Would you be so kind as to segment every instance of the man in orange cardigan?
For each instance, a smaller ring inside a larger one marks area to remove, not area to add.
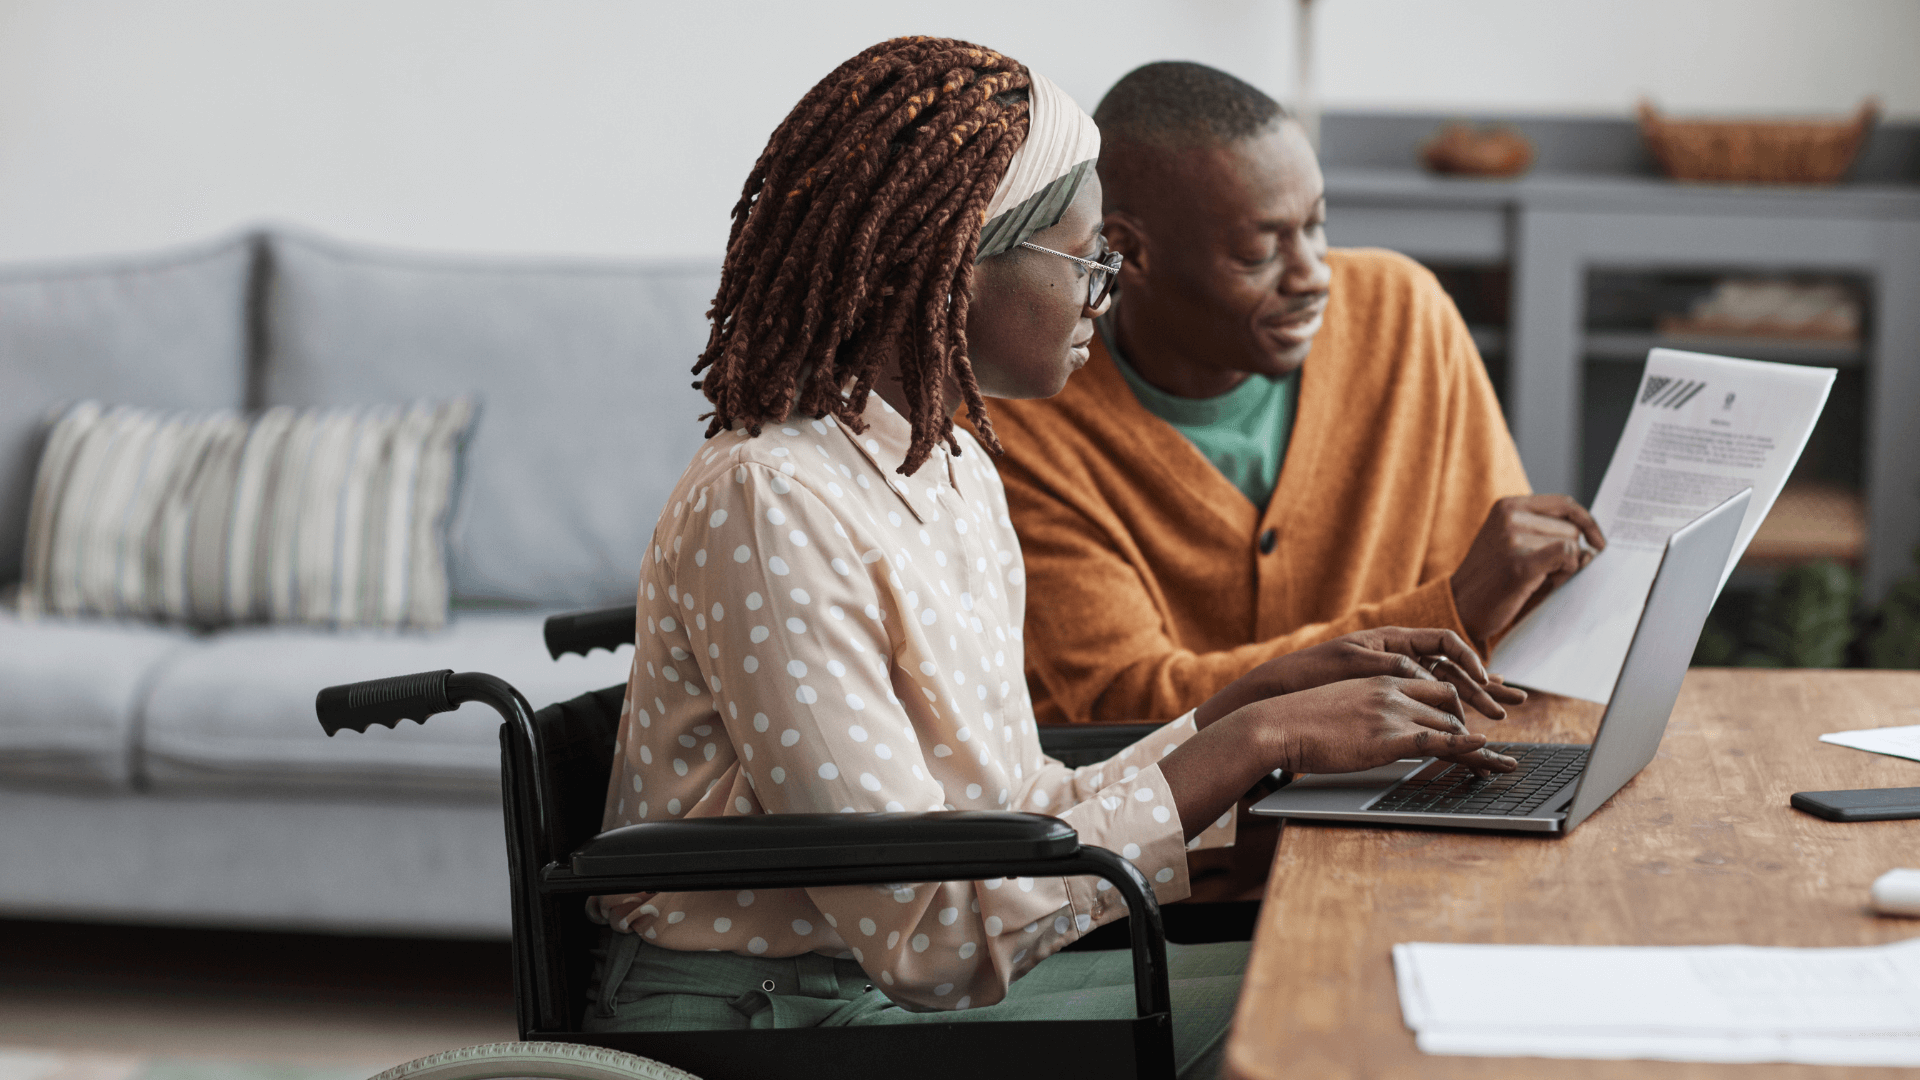
[[[1389,625],[1451,628],[1484,652],[1527,605],[1583,565],[1605,541],[1587,513],[1566,496],[1532,494],[1465,322],[1432,275],[1408,258],[1380,250],[1327,250],[1322,174],[1303,131],[1263,92],[1204,65],[1166,63],[1144,66],[1119,81],[1099,106],[1108,242],[1125,257],[1117,298],[1094,339],[1090,361],[1054,399],[995,402],[991,421],[1008,454],[1000,462],[1030,581],[1026,628],[1029,684],[1043,722],[1175,718],[1262,661],[1356,630]]]

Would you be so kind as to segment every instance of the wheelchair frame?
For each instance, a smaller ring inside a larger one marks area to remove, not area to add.
[[[758,1080],[773,1064],[783,1077],[897,1076],[906,1069],[918,1080],[975,1078],[1013,1055],[1028,1069],[1125,1078],[1172,1077],[1174,1067],[1164,928],[1154,891],[1130,862],[1103,848],[1081,845],[1073,830],[1055,818],[1009,811],[794,815],[719,818],[637,824],[599,833],[598,820],[614,735],[569,714],[618,715],[624,686],[610,687],[534,712],[516,688],[492,675],[442,670],[332,687],[319,692],[315,709],[327,733],[426,718],[475,700],[501,714],[502,781],[511,886],[515,999],[521,1039],[586,1044],[642,1054],[713,1080]],[[1133,1019],[924,1023],[891,1026],[702,1032],[585,1033],[579,1030],[586,1003],[586,947],[600,931],[586,919],[582,898],[591,895],[1091,875],[1110,881],[1127,905],[1137,1010]],[[550,618],[544,631],[552,656],[632,643],[634,607],[626,607]],[[1087,727],[1070,757],[1098,758],[1143,736],[1156,723]],[[568,766],[599,771],[590,798],[569,802],[557,785]],[[793,826],[830,830],[834,843],[795,852],[785,842]]]

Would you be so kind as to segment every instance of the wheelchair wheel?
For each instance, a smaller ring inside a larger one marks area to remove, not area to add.
[[[641,1056],[603,1048],[560,1042],[516,1042],[477,1045],[419,1058],[379,1074],[371,1080],[505,1080],[521,1078],[528,1080],[700,1080],[690,1073]]]

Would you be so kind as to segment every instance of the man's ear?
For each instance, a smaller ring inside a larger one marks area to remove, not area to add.
[[[1106,213],[1103,220],[1103,234],[1109,249],[1119,253],[1125,258],[1121,273],[1123,282],[1130,273],[1147,273],[1150,263],[1150,255],[1145,231],[1138,219],[1124,211],[1114,210]]]

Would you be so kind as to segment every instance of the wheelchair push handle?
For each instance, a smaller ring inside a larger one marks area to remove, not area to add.
[[[454,674],[451,668],[326,687],[316,697],[316,712],[321,725],[329,737],[344,729],[366,732],[374,723],[397,729],[398,721],[408,719],[423,723],[435,714],[451,711],[459,704],[449,696],[449,681]]]
[[[544,623],[545,642],[553,659],[557,660],[570,651],[586,657],[596,647],[616,652],[620,646],[633,644],[636,624],[636,604],[553,616]]]

